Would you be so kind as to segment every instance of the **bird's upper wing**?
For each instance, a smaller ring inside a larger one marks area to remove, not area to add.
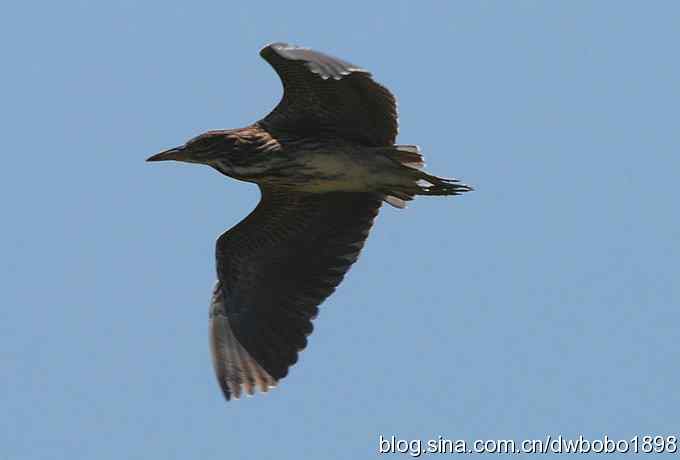
[[[218,279],[211,310],[211,346],[216,374],[226,398],[239,397],[243,391],[252,394],[257,387],[265,391],[286,375],[289,367],[297,361],[298,351],[305,348],[319,304],[334,291],[358,256],[381,204],[381,196],[371,193],[341,193],[313,194],[284,191],[269,187],[261,187],[262,199],[252,213],[218,239],[216,251]]]
[[[395,98],[387,89],[374,81],[369,72],[345,61],[319,52],[282,43],[274,43],[263,48],[260,54],[275,70],[282,80],[284,92],[282,99],[273,111],[261,121],[265,126],[301,137],[310,136],[319,137],[324,135],[337,136],[371,146],[393,145],[397,134],[397,112]]]

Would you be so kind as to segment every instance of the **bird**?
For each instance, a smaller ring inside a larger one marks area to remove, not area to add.
[[[321,303],[334,292],[348,270],[356,262],[382,203],[401,209],[417,195],[456,196],[473,188],[457,180],[438,177],[423,171],[424,159],[417,145],[395,145],[398,128],[396,99],[388,89],[374,80],[370,72],[346,61],[312,49],[283,43],[271,43],[260,50],[260,56],[273,67],[283,84],[283,97],[266,117],[244,128],[206,131],[183,144],[149,157],[150,162],[171,160],[206,165],[231,178],[256,184],[261,192],[260,201],[248,216],[217,238],[215,254],[217,277],[209,307],[209,333],[213,367],[222,392],[227,401],[274,388],[287,374],[305,348]]]

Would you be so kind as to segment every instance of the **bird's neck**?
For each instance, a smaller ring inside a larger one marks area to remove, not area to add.
[[[264,177],[272,168],[276,168],[282,160],[282,148],[278,141],[258,125],[248,127],[236,130],[229,134],[232,138],[234,147],[231,151],[212,159],[209,165],[223,174],[236,179],[254,182],[258,182],[259,178]]]

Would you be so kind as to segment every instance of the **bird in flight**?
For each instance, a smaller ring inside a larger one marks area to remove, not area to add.
[[[154,155],[146,161],[171,160],[208,165],[228,177],[257,184],[261,191],[261,201],[246,218],[218,238],[216,246],[217,281],[214,288],[209,313],[210,344],[215,372],[226,400],[259,391],[266,392],[285,376],[307,344],[319,306],[336,288],[359,255],[382,202],[401,209],[417,195],[457,195],[472,189],[456,180],[440,178],[423,171],[424,161],[416,145],[394,145],[397,133],[397,112],[395,99],[389,90],[374,81],[367,70],[321,52],[282,43],[274,43],[263,48],[259,54],[276,70],[283,84],[283,98],[269,115],[245,128],[209,131],[190,140],[186,144]]]

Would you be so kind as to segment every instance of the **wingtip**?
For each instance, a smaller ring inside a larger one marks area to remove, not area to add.
[[[302,47],[284,42],[271,42],[264,45],[260,50],[260,55],[263,56],[269,51],[274,51],[290,49],[304,49]]]
[[[239,399],[243,394],[252,395],[258,387],[262,392],[266,392],[278,383],[247,351],[234,335],[228,319],[224,313],[224,307],[222,302],[219,284],[216,284],[213,294],[213,300],[211,305],[209,326],[210,336],[210,345],[214,368],[219,385],[226,400]]]
[[[272,64],[276,69],[276,65],[271,61],[277,57],[291,61],[302,61],[312,73],[317,75],[324,80],[340,80],[353,73],[362,73],[371,76],[371,72],[361,67],[311,48],[283,42],[275,42],[265,45],[260,51],[260,56]]]
[[[282,45],[286,45],[285,43],[281,42],[269,42],[260,48],[260,52],[262,52],[271,47]]]

